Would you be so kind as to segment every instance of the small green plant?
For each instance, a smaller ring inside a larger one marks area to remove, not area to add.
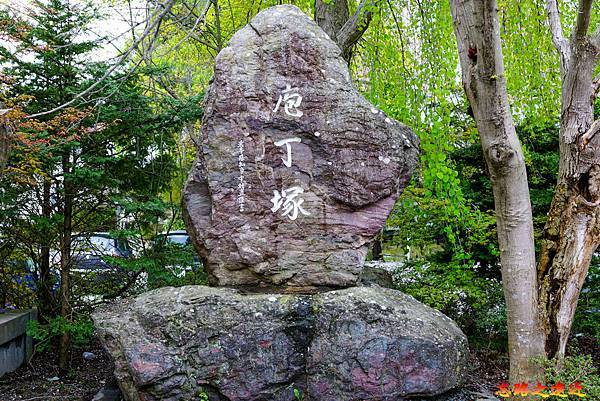
[[[53,340],[61,337],[64,333],[68,333],[74,346],[79,347],[83,346],[89,343],[93,336],[93,322],[88,318],[83,318],[79,320],[69,321],[62,317],[58,316],[50,319],[47,324],[43,324],[37,321],[31,321],[28,323],[27,332],[33,339],[37,341],[36,346],[36,350],[44,351],[50,348]]]
[[[544,369],[544,377],[539,381],[551,384],[562,383],[567,387],[577,382],[581,385],[583,391],[586,395],[587,399],[594,400],[600,399],[600,376],[597,368],[595,367],[591,356],[587,355],[568,356],[561,360],[556,359],[546,360],[536,360]]]
[[[207,393],[201,388],[199,391],[198,396],[198,400],[201,401],[209,401],[209,397]]]
[[[501,283],[496,279],[481,277],[473,267],[453,261],[446,263],[433,260],[416,260],[403,263],[394,273],[394,283],[397,289],[411,295],[421,302],[442,312],[454,320],[468,336],[471,343],[484,348],[501,349],[506,342],[506,314]]]
[[[304,397],[302,393],[298,388],[294,388],[293,390],[294,396],[296,400],[300,401],[304,399]]]

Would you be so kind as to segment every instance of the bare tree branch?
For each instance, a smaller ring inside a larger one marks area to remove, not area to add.
[[[142,41],[151,34],[155,27],[159,25],[163,18],[170,10],[173,6],[176,0],[167,0],[164,4],[160,4],[163,9],[160,13],[155,13],[156,18],[150,18],[155,20],[145,29],[141,36],[137,38],[127,50],[126,50],[112,67],[106,71],[104,75],[85,90],[77,94],[69,101],[50,110],[30,115],[26,118],[35,118],[53,113],[61,110],[73,104],[78,100],[88,94],[101,83],[107,79],[114,71],[126,61],[134,50],[136,50]]]
[[[547,0],[546,7],[553,42],[560,55],[561,72],[565,70],[568,62],[570,51],[570,45],[567,39],[565,38],[560,18],[557,0]]]
[[[600,120],[595,120],[588,130],[581,136],[580,147],[580,149],[583,149],[600,130]]]
[[[344,55],[344,57],[350,53],[352,48],[362,36],[368,27],[373,15],[373,10],[378,0],[362,0],[355,12],[342,27],[336,37],[337,43],[340,47]]]
[[[589,28],[590,22],[591,12],[593,0],[580,0],[579,5],[576,23],[574,31],[574,40],[580,40],[586,37]]]
[[[197,15],[192,27],[190,28],[186,27],[183,23],[177,23],[185,32],[184,37],[168,50],[161,55],[163,57],[173,51],[178,49],[184,41],[185,42],[189,38],[193,38],[206,46],[212,48],[213,50],[217,50],[216,47],[202,40],[194,31],[205,18],[209,10],[212,1],[207,1],[201,13]]]

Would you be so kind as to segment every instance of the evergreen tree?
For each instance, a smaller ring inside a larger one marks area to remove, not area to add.
[[[177,134],[184,124],[198,118],[197,98],[179,99],[151,98],[146,95],[140,71],[133,73],[127,72],[127,66],[104,82],[94,91],[62,111],[31,120],[27,116],[59,106],[71,100],[103,75],[109,67],[106,63],[95,61],[101,40],[88,40],[90,24],[99,16],[91,2],[71,2],[67,0],[34,1],[34,6],[24,19],[9,9],[0,11],[0,25],[9,42],[0,47],[0,61],[5,75],[11,78],[11,85],[4,87],[3,96],[8,105],[13,108],[18,129],[6,168],[0,183],[0,194],[3,207],[0,211],[0,236],[17,242],[16,249],[33,259],[36,271],[39,310],[44,320],[59,315],[67,328],[72,317],[70,271],[73,264],[71,246],[74,233],[117,230],[116,205],[126,203],[129,211],[136,210],[138,217],[154,223],[165,208],[160,196],[168,188],[178,168],[176,156]],[[70,331],[65,328],[60,341],[59,366],[64,369],[67,365]],[[58,269],[60,280],[58,299],[52,294],[54,263]]]

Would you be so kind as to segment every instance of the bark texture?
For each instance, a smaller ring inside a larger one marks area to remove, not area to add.
[[[600,192],[600,137],[595,134],[600,127],[600,123],[593,120],[593,103],[598,89],[592,75],[598,59],[598,34],[588,36],[592,0],[580,0],[577,22],[570,39],[564,37],[556,0],[548,0],[547,5],[549,23],[554,43],[560,55],[562,77],[559,175],[555,194],[545,229],[538,266],[538,275],[540,286],[540,312],[546,336],[546,352],[549,357],[564,355],[580,291],[587,274],[592,255],[599,244]]]
[[[529,362],[530,358],[543,355],[544,347],[537,311],[538,300],[532,215],[526,171],[523,155],[509,108],[504,71],[496,0],[450,0],[461,65],[463,85],[474,114],[493,188],[495,203],[504,292],[507,306],[511,381],[531,380],[537,371]]]
[[[352,55],[352,50],[354,46],[362,36],[368,27],[372,18],[374,8],[378,0],[361,0],[354,14],[350,16],[348,0],[315,0],[315,21],[340,48],[344,59],[349,62]]]

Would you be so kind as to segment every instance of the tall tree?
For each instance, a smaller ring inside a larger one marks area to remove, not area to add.
[[[548,0],[547,7],[552,36],[560,57],[562,88],[560,127],[560,157],[558,181],[542,240],[539,261],[536,270],[531,204],[523,154],[515,129],[508,101],[496,0],[450,0],[465,92],[472,107],[493,187],[504,289],[507,306],[511,381],[532,380],[537,370],[532,358],[544,355],[548,357],[563,357],[574,315],[578,297],[589,267],[592,255],[600,242],[598,219],[600,199],[600,140],[595,136],[600,124],[593,121],[593,105],[599,84],[592,78],[599,51],[599,33],[588,35],[593,0],[580,0],[576,24],[569,40],[564,37],[556,0]]]
[[[37,1],[27,18],[21,18],[9,9],[0,9],[0,23],[4,28],[12,46],[0,46],[5,73],[15,79],[7,94],[12,100],[27,94],[29,100],[23,107],[24,116],[18,123],[18,136],[10,155],[7,172],[0,181],[0,193],[13,195],[11,207],[1,209],[0,235],[18,238],[38,267],[41,311],[47,319],[55,313],[50,292],[53,265],[57,263],[60,273],[59,314],[67,323],[72,318],[71,269],[74,264],[72,242],[74,233],[116,230],[116,207],[124,203],[130,208],[157,209],[161,193],[168,188],[177,168],[175,157],[176,137],[183,124],[198,117],[197,97],[168,100],[146,96],[141,77],[125,67],[115,72],[93,92],[80,96],[90,85],[106,75],[111,68],[104,63],[91,61],[100,43],[87,40],[82,33],[97,16],[91,3],[62,0]],[[59,365],[64,369],[68,363],[69,331],[65,330],[60,342]],[[68,103],[72,106],[31,118],[35,114]]]
[[[600,120],[594,121],[594,105],[600,86],[600,76],[594,78],[594,71],[597,65],[600,48],[600,29],[590,35],[589,30],[593,0],[580,0],[574,28],[568,39],[563,33],[557,0],[547,0],[548,19],[553,41],[559,54],[562,82],[560,132],[559,136],[560,156],[558,181],[544,233],[538,267],[538,274],[540,289],[540,311],[544,330],[546,335],[545,344],[548,356],[564,356],[577,303],[593,254],[600,243],[600,136],[595,135],[600,129]]]
[[[462,73],[463,86],[473,111],[481,141],[484,155],[492,183],[494,195],[503,284],[507,308],[511,381],[516,381],[525,378],[532,378],[536,371],[530,363],[530,357],[538,357],[544,354],[543,345],[540,341],[541,329],[537,315],[538,302],[532,213],[524,158],[511,114],[507,95],[496,0],[451,0],[451,8],[453,16]]]

